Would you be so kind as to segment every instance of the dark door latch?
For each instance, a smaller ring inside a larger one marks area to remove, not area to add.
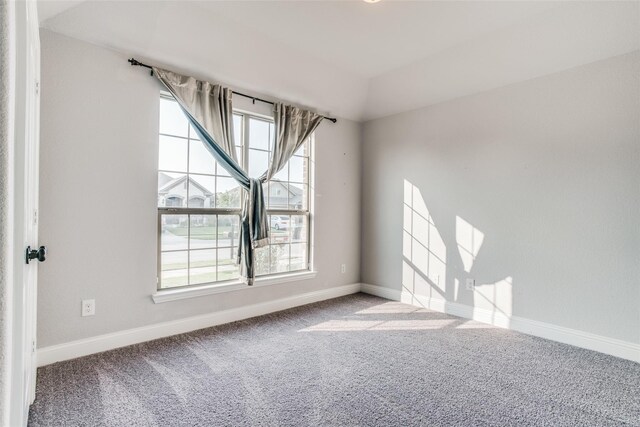
[[[30,246],[28,246],[26,250],[26,263],[29,264],[31,259],[36,259],[41,262],[44,262],[46,258],[46,253],[47,251],[45,246],[40,246],[38,250],[32,250]]]

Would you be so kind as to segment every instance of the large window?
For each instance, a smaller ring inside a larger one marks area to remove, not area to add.
[[[236,263],[242,202],[245,194],[234,179],[216,162],[200,140],[173,98],[162,95],[160,101],[158,199],[158,288],[162,289],[198,285],[238,279],[240,271]],[[309,213],[310,141],[307,141],[280,172],[270,181],[263,185],[270,229],[270,245],[255,251],[256,275],[285,274],[309,269],[310,217]],[[257,177],[266,171],[270,160],[274,129],[272,119],[239,111],[234,113],[234,128],[237,159],[250,176]]]

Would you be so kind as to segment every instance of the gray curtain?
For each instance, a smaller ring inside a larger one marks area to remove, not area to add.
[[[228,156],[237,163],[237,158],[234,145],[232,99],[232,91],[219,85],[215,85],[204,81],[199,81],[192,77],[183,76],[166,70],[154,68],[154,72],[184,109],[186,107],[193,116],[207,131]]]
[[[283,167],[289,159],[319,124],[323,117],[314,113],[281,104],[274,104],[275,137],[272,160],[267,171],[259,178],[252,178],[241,168],[236,159],[233,138],[233,125],[232,94],[230,89],[154,67],[153,72],[175,98],[207,149],[218,162],[248,193],[243,205],[238,260],[242,267],[242,274],[246,279],[248,285],[252,285],[255,277],[254,250],[268,245],[269,231],[262,185]]]
[[[312,112],[295,107],[285,105],[281,103],[275,103],[274,108],[275,140],[270,164],[268,170],[261,178],[263,182],[270,179],[279,171],[284,167],[287,162],[313,132],[324,118],[323,116]]]

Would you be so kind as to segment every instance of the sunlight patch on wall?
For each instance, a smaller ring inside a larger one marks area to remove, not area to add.
[[[503,324],[512,316],[513,278],[510,276],[494,283],[483,283],[479,279],[469,294],[464,299],[465,281],[469,276],[485,239],[485,234],[460,216],[455,216],[455,233],[456,243],[465,273],[458,276],[454,270],[451,284],[453,295],[446,295],[447,257],[447,247],[434,221],[419,189],[408,180],[403,181],[403,196],[402,285],[401,302],[428,307],[439,307],[452,297],[454,302],[461,302],[472,307],[485,317],[489,311],[493,316],[492,322],[498,320]],[[460,328],[474,328],[483,326],[471,324]],[[384,326],[376,325],[371,328],[381,328]]]
[[[446,281],[446,245],[435,225],[419,189],[408,181],[404,179],[403,226],[403,286],[410,292],[421,295],[430,296],[432,288],[437,288],[441,298],[444,293]]]
[[[478,307],[486,306],[496,314],[501,314],[510,317],[512,314],[512,292],[513,278],[509,276],[504,279],[493,283],[476,285],[475,290],[475,295],[479,297],[475,305]]]
[[[465,271],[469,273],[477,256],[484,239],[484,234],[468,222],[456,215],[456,239],[457,245],[463,264]]]

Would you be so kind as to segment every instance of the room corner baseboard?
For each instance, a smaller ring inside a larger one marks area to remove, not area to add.
[[[43,366],[57,362],[76,358],[139,343],[205,328],[258,316],[312,303],[339,297],[360,292],[361,284],[355,283],[306,293],[289,297],[207,314],[135,328],[56,345],[41,348],[37,350],[37,358],[38,366]]]
[[[633,343],[551,324],[515,316],[509,316],[489,310],[427,297],[381,286],[368,284],[361,284],[361,292],[396,301],[400,301],[414,305],[464,318],[471,319],[498,327],[512,330],[539,337],[611,355],[640,363],[640,344]]]

